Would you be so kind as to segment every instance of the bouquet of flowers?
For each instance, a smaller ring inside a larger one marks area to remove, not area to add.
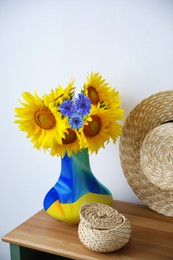
[[[116,120],[123,120],[123,109],[119,107],[121,105],[119,93],[106,82],[99,73],[95,73],[91,72],[88,76],[80,93],[76,97],[75,94],[74,80],[70,81],[66,88],[59,86],[53,90],[49,94],[45,94],[41,97],[39,97],[36,91],[33,95],[28,92],[23,92],[22,95],[26,103],[19,101],[22,107],[16,108],[15,109],[17,119],[15,121],[19,126],[20,130],[25,131],[36,149],[41,149],[48,150],[53,157],[55,155],[63,157],[67,153],[70,158],[73,152],[76,153],[82,149],[87,148],[90,153],[96,152],[97,153],[100,148],[105,148],[105,143],[108,143],[112,139],[115,144],[117,138],[121,133],[122,127]]]

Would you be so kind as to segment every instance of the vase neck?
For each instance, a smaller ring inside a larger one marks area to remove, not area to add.
[[[72,156],[69,157],[66,152],[66,154],[65,155],[63,159],[62,157],[62,164],[63,164],[65,160],[67,162],[68,160],[69,163],[74,160],[78,160],[82,163],[89,167],[90,167],[90,163],[89,158],[88,149],[86,148],[87,149],[83,149],[75,154],[76,153],[72,153]]]

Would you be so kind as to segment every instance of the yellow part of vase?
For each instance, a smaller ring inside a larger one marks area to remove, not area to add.
[[[68,204],[68,203],[63,204],[58,201],[58,200],[53,203],[46,211],[47,213],[58,220],[69,223],[70,224],[78,224],[80,219],[79,213],[80,209],[84,204],[89,203],[95,202],[98,203],[102,203],[107,205],[111,205],[113,201],[113,200],[112,196],[105,195],[99,194],[87,193],[81,197],[76,201],[73,203]]]

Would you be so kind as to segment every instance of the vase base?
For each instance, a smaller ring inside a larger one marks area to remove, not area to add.
[[[93,202],[98,203],[102,203],[108,205],[112,205],[113,199],[111,195],[96,194],[92,193],[87,193],[81,197],[76,201],[73,203],[69,203],[71,204],[65,203],[66,204],[60,203],[57,199],[46,211],[47,213],[56,219],[61,221],[66,222],[70,224],[78,224],[80,219],[79,214],[80,208],[86,203],[91,203]]]

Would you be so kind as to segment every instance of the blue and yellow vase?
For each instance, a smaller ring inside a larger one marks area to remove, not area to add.
[[[88,151],[87,149],[84,149],[76,154],[74,154],[70,157],[66,154],[61,160],[61,172],[59,178],[57,182],[50,190],[45,197],[44,202],[44,208],[47,213],[58,220],[72,224],[76,224],[79,223],[79,212],[81,207],[86,203],[94,202],[106,204],[111,205],[113,200],[111,192],[96,179],[92,172],[90,167]]]

